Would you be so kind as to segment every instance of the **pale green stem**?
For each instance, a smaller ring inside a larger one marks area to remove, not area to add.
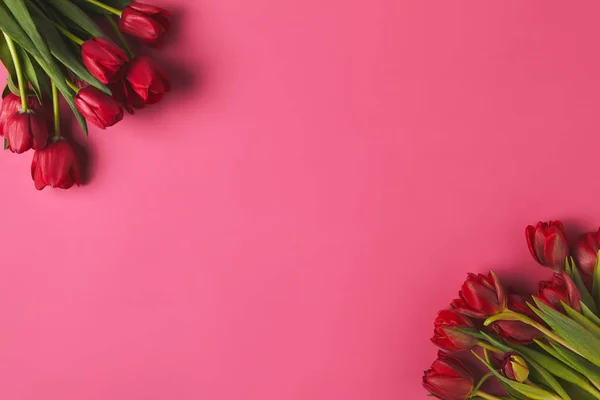
[[[80,89],[80,88],[68,79],[65,79],[66,82],[69,87],[77,93]]]
[[[18,56],[17,50],[13,41],[6,33],[3,33],[7,43],[14,64],[17,77],[23,111],[27,111],[28,108],[27,103],[27,88],[25,82],[21,65],[20,60]]]
[[[106,19],[108,20],[110,24],[113,28],[116,34],[123,45],[129,57],[132,58],[134,57],[134,54],[126,41],[126,40],[114,19],[111,15],[106,15]]]
[[[477,345],[492,352],[500,354],[504,354],[505,352],[499,349],[484,341],[480,340],[475,344]]]
[[[55,24],[56,29],[60,31],[63,35],[79,45],[83,45],[84,41],[66,29],[59,25],[55,23],[54,26]]]
[[[54,131],[55,129],[54,135],[56,138],[60,137],[60,117],[59,100],[58,91],[56,86],[53,81],[52,84],[52,94],[53,104],[54,126]]]
[[[97,0],[86,0],[88,3],[93,4],[109,12],[118,16],[121,16],[122,13],[123,12],[115,8],[105,4]]]
[[[502,398],[492,395],[482,391],[477,391],[474,395],[481,397],[488,400],[502,400]]]

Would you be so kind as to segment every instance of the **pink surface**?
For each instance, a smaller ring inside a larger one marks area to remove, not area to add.
[[[482,1],[153,0],[174,11],[179,28],[166,48],[155,54],[174,76],[176,90],[164,103],[104,132],[93,130],[88,144],[93,161],[92,183],[76,190],[35,192],[28,174],[31,155],[0,154],[2,205],[0,289],[0,398],[15,400],[214,400],[416,399],[425,396],[419,380],[436,353],[429,341],[434,313],[453,298],[466,272],[494,268],[504,277],[509,271],[543,275],[532,263],[525,247],[523,227],[540,219],[559,218],[586,229],[600,225],[598,162],[600,142],[598,111],[600,104],[599,2],[593,1]]]

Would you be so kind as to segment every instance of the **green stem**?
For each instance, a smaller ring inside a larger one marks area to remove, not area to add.
[[[54,126],[54,131],[55,129],[54,135],[56,138],[60,137],[60,116],[59,101],[58,90],[53,81],[52,84],[52,94],[53,104]]]
[[[480,340],[476,342],[476,346],[477,345],[483,348],[499,354],[504,354],[505,352],[501,350],[482,340]]]
[[[3,33],[7,43],[14,64],[17,77],[23,111],[28,111],[27,100],[27,88],[25,83],[22,69],[19,57],[18,56],[17,50],[13,41],[6,33]]]
[[[473,394],[488,400],[502,400],[502,398],[492,395],[482,391],[478,391]]]
[[[69,79],[65,79],[66,82],[69,87],[77,93],[78,91],[79,93],[80,88],[71,81]]]
[[[118,16],[121,16],[122,13],[123,12],[115,8],[105,4],[97,0],[85,0],[89,3],[97,6],[109,12]]]
[[[134,57],[134,54],[126,41],[126,40],[114,19],[111,15],[106,15],[106,19],[108,20],[110,24],[113,28],[116,34],[123,45],[129,57],[132,58]]]
[[[60,31],[63,35],[79,45],[83,45],[84,41],[63,27],[55,23],[54,24],[56,28],[56,29]]]

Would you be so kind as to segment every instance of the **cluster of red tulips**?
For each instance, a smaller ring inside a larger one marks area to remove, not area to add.
[[[503,399],[579,400],[600,399],[600,231],[584,234],[573,243],[569,242],[562,223],[556,220],[526,227],[526,236],[529,249],[534,259],[540,264],[555,271],[550,280],[541,282],[535,295],[518,293],[503,285],[491,270],[488,275],[469,274],[456,299],[452,301],[447,309],[441,310],[435,320],[432,340],[440,349],[438,357],[424,374],[423,385],[433,396],[443,400],[484,399],[494,400]]]
[[[87,121],[104,130],[124,119],[124,110],[132,114],[137,110],[159,102],[170,89],[169,79],[151,57],[134,55],[126,40],[125,35],[136,38],[151,46],[159,45],[169,28],[169,12],[156,6],[124,0],[7,0],[0,3],[0,28],[3,34],[0,40],[0,57],[9,74],[0,109],[0,134],[4,139],[4,148],[18,154],[34,150],[31,172],[36,189],[41,190],[47,186],[66,189],[81,183],[81,167],[71,143],[61,132],[60,115],[60,94],[71,108],[87,137]],[[114,40],[98,26],[99,19],[111,27]]]

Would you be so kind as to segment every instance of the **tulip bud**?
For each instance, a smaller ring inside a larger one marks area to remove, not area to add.
[[[106,84],[118,81],[124,76],[129,59],[126,53],[120,47],[109,41],[100,37],[95,37],[83,43],[81,47],[83,63],[94,77],[95,77],[102,83]]]
[[[505,291],[494,273],[491,270],[486,278],[483,274],[476,275],[471,273],[468,276],[459,293],[459,299],[455,300],[451,305],[457,312],[474,318],[485,319],[502,311],[506,308],[507,298]]]
[[[600,248],[600,229],[596,232],[590,232],[583,235],[578,239],[574,245],[573,251],[577,264],[587,276],[593,276],[594,270],[597,260],[597,255]]]
[[[499,337],[512,343],[519,344],[529,344],[535,339],[541,336],[541,332],[531,326],[520,321],[504,320],[500,320],[495,322],[490,326],[497,332]],[[526,303],[529,302],[533,304],[533,302],[530,297],[512,293],[508,295],[507,309],[527,316],[535,320],[539,320],[537,316]]]
[[[535,227],[530,225],[526,229],[526,236],[529,249],[532,255],[537,262],[543,266],[551,268],[558,272],[562,271],[565,265],[565,261],[569,254],[569,249],[564,228],[560,221],[550,221],[548,222],[539,222]]]
[[[134,92],[140,97],[144,104],[154,104],[159,102],[163,97],[165,93],[170,91],[170,83],[167,76],[156,64],[150,57],[142,56],[135,58],[130,64],[126,74],[126,78]]]
[[[438,354],[438,359],[434,362],[429,370],[424,372],[423,381],[423,387],[433,395],[441,399],[448,400],[463,400],[469,398],[474,388],[473,376],[464,366],[459,360],[447,355],[440,351]]]
[[[34,181],[36,189],[41,190],[48,186],[55,188],[69,189],[74,185],[79,186],[81,181],[81,175],[75,152],[69,143],[64,138],[55,139],[44,149],[35,151],[32,163],[31,170],[32,177]]]
[[[442,349],[450,352],[472,348],[477,342],[476,338],[468,334],[460,332],[455,328],[473,328],[474,326],[469,318],[460,314],[453,310],[441,310],[434,322],[434,334],[431,341]]]
[[[93,87],[87,87],[79,90],[75,98],[75,104],[77,108],[86,119],[95,125],[102,129],[109,127],[122,120],[124,113],[120,105],[110,96]]]
[[[565,303],[577,311],[581,311],[581,305],[580,303],[582,299],[580,291],[567,273],[563,271],[562,274],[554,274],[551,281],[543,281],[539,283],[538,295],[535,297],[542,302],[558,311],[563,311],[564,309],[561,303]]]
[[[30,109],[26,111],[20,110],[12,114],[6,121],[4,128],[4,136],[8,141],[8,149],[14,153],[20,154],[32,148],[36,150],[42,149],[46,146],[48,139],[48,124],[42,113]]]
[[[507,378],[521,383],[526,381],[529,376],[529,370],[528,366],[526,362],[521,356],[514,352],[510,352],[505,355],[502,366],[500,370],[503,376]]]
[[[132,3],[123,9],[119,24],[120,30],[125,33],[131,35],[140,39],[151,45],[156,44],[160,41],[167,32],[169,28],[169,23],[168,18],[171,14],[166,10],[151,5],[140,3]]]

